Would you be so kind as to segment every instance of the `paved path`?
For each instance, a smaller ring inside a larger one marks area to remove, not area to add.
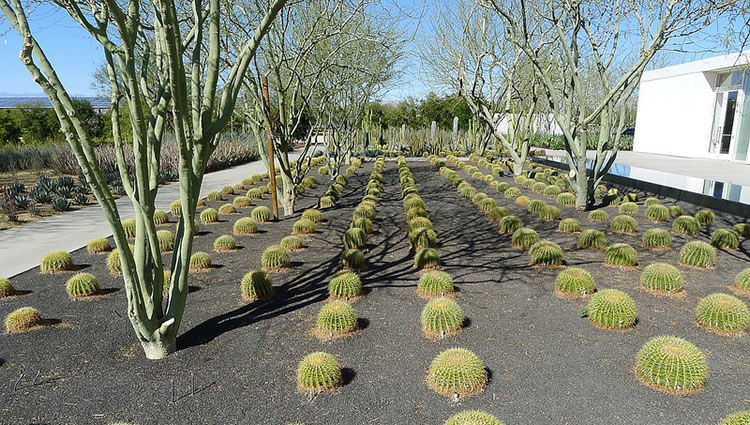
[[[0,277],[12,277],[38,265],[41,258],[44,254],[53,250],[73,251],[87,245],[90,240],[99,237],[105,237],[112,234],[109,223],[104,216],[99,204],[52,217],[0,232]],[[218,190],[227,185],[232,185],[253,174],[266,172],[262,161],[258,160],[250,163],[223,170],[210,173],[204,176],[200,197],[205,197],[208,192]],[[176,182],[159,187],[156,203],[156,208],[168,211],[172,201],[179,198],[179,186]],[[128,197],[124,196],[115,201],[122,219],[133,218],[133,207]],[[297,159],[298,153],[290,154],[290,160]]]
[[[703,159],[679,157],[627,151],[620,151],[615,162],[620,164],[647,169],[723,182],[730,184],[736,184],[750,186],[750,165],[741,162],[713,159]],[[547,154],[551,156],[564,156],[565,152],[561,150],[548,150]],[[586,156],[590,159],[594,158],[595,151],[588,151]]]

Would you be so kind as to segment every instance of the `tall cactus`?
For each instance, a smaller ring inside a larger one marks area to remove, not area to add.
[[[453,134],[452,132],[453,140],[453,145],[454,149],[458,147],[458,138],[459,122],[459,118],[456,116],[454,116],[453,123]]]
[[[437,125],[436,121],[433,120],[431,123],[430,132],[430,136],[431,144],[430,148],[434,151],[437,143]]]

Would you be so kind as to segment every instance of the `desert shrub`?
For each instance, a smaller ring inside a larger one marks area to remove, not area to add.
[[[321,212],[319,210],[315,209],[306,209],[302,214],[302,218],[307,219],[311,221],[316,224],[321,223],[323,220],[323,216]]]
[[[314,222],[306,218],[302,218],[298,220],[293,224],[293,232],[296,234],[300,234],[305,235],[315,233],[315,226]]]
[[[360,277],[355,273],[347,270],[343,270],[334,274],[328,284],[328,291],[331,298],[349,299],[357,297],[362,294],[362,287]]]
[[[622,214],[626,214],[633,215],[638,213],[638,205],[633,202],[624,202],[618,207],[618,211]]]
[[[555,294],[565,297],[578,297],[593,293],[596,287],[594,279],[589,272],[584,269],[576,267],[568,267],[559,273],[555,282]]]
[[[210,201],[218,202],[223,200],[223,196],[222,196],[221,192],[213,191],[207,194],[206,198],[209,202]]]
[[[454,286],[452,278],[445,272],[436,270],[432,270],[423,274],[420,278],[417,287],[417,293],[423,297],[430,298],[443,296],[454,291]]]
[[[559,208],[555,207],[556,206],[546,205],[543,210],[539,212],[540,218],[545,221],[555,221],[560,219],[561,215]]]
[[[414,267],[421,270],[426,269],[431,269],[436,268],[440,266],[440,262],[439,255],[436,249],[432,248],[424,248],[416,253],[414,260]]]
[[[112,248],[108,239],[106,238],[98,238],[93,240],[88,243],[87,248],[88,253],[93,254],[99,254],[111,251]]]
[[[566,218],[561,220],[558,227],[559,231],[567,233],[572,233],[579,232],[581,229],[580,224],[578,220],[573,218]]]
[[[200,215],[200,219],[202,224],[207,224],[214,223],[218,222],[218,214],[216,210],[212,208],[206,208],[206,209],[202,211]]]
[[[637,316],[637,311],[636,306],[631,297],[624,292],[614,289],[603,289],[593,295],[588,305],[586,312],[590,321],[594,326],[605,329],[616,330],[620,330],[630,328],[635,324]]]
[[[243,217],[236,221],[233,227],[233,233],[237,235],[245,235],[254,234],[258,232],[257,223],[251,218],[247,217]]]
[[[240,287],[242,296],[246,300],[251,301],[267,299],[274,295],[273,283],[271,277],[265,272],[261,270],[254,270],[244,275],[241,281]]]
[[[577,246],[580,248],[589,248],[602,249],[606,247],[607,243],[606,237],[604,233],[598,230],[594,229],[585,229],[579,236],[577,240]]]
[[[532,245],[529,249],[529,264],[535,266],[549,267],[562,265],[563,252],[560,246],[552,241],[542,240]]]
[[[24,307],[17,309],[7,315],[4,322],[7,333],[20,333],[28,331],[36,327],[43,325],[44,321],[41,316],[38,310],[32,307]]]
[[[122,224],[123,231],[128,239],[134,239],[136,235],[136,220],[134,219],[127,219],[121,221],[121,226]]]
[[[175,236],[171,231],[167,230],[158,230],[157,233],[157,238],[161,252],[168,252],[173,250],[175,241]]]
[[[491,221],[496,222],[500,220],[504,217],[509,215],[507,208],[499,206],[494,206],[496,207],[491,208],[488,213],[488,217]]]
[[[709,226],[713,224],[715,220],[715,215],[712,210],[704,209],[695,214],[695,218],[700,225]]]
[[[160,210],[155,210],[153,216],[154,224],[159,225],[163,225],[168,223],[169,222],[169,218],[168,214],[164,211]]]
[[[709,244],[701,241],[690,241],[684,245],[680,251],[680,263],[684,265],[702,268],[706,268],[714,266],[716,261],[716,249]]]
[[[522,227],[514,232],[511,238],[511,246],[522,249],[528,249],[534,244],[540,241],[540,237],[536,231],[530,228]]]
[[[667,230],[659,228],[652,228],[645,232],[642,238],[642,246],[647,249],[653,249],[658,250],[669,249],[671,248],[672,240],[670,233]]]
[[[575,202],[576,198],[574,194],[569,192],[564,192],[557,195],[556,200],[558,204],[565,206],[571,206],[575,205]]]
[[[171,214],[179,218],[182,214],[182,210],[181,201],[179,200],[174,200],[170,205],[170,210]]]
[[[235,240],[232,236],[228,235],[222,235],[217,238],[214,242],[213,246],[215,251],[220,252],[232,251],[232,250],[236,249],[236,245],[237,245]]]
[[[658,293],[674,293],[683,290],[683,278],[679,270],[675,267],[666,263],[654,263],[646,267],[641,274],[640,278],[640,282],[642,286],[650,291]]]
[[[602,222],[607,221],[609,219],[607,211],[603,210],[599,209],[601,210],[594,210],[589,213],[588,218],[589,220],[594,221]]]
[[[267,222],[271,219],[271,212],[269,208],[264,206],[258,206],[252,210],[251,215],[252,219],[258,223]]]
[[[59,250],[45,254],[40,261],[40,273],[51,273],[74,270],[75,268],[72,257],[67,251]]]
[[[94,275],[90,273],[77,273],[66,282],[66,291],[70,298],[80,298],[90,296],[96,294],[99,290],[99,285],[98,281]]]
[[[657,390],[677,394],[688,394],[702,389],[707,378],[708,368],[704,355],[695,345],[681,338],[673,336],[658,336],[650,339],[642,348],[637,355],[635,370],[636,375],[645,385]]]
[[[463,397],[479,393],[483,390],[487,382],[487,376],[483,362],[471,351],[460,348],[451,348],[442,352],[433,360],[428,371],[427,381],[429,386],[438,393],[445,395]]]
[[[737,249],[739,245],[739,236],[734,230],[728,229],[716,229],[711,235],[711,245],[717,248],[726,249]]]
[[[632,234],[637,233],[638,229],[638,224],[637,220],[630,216],[626,215],[618,215],[612,220],[611,225],[611,231],[615,233],[628,234]]]
[[[700,225],[694,217],[684,215],[678,217],[673,221],[672,226],[672,231],[677,234],[690,235],[694,235],[698,233],[700,229]]]
[[[455,301],[442,297],[444,298],[437,298],[427,303],[422,312],[421,317],[422,329],[425,335],[431,338],[440,338],[460,332],[464,319],[463,313],[461,309]]]
[[[0,278],[0,299],[13,296],[17,294],[17,293],[10,280],[6,278]]]
[[[322,352],[317,352],[306,355],[298,365],[297,374],[297,384],[299,392],[308,393],[315,393],[334,390],[342,384],[342,375],[341,368],[335,357],[330,354]],[[325,176],[328,172],[327,166],[320,169],[325,169],[325,173],[321,172]]]
[[[719,425],[750,425],[750,411],[741,411],[728,415],[727,417],[723,418]]]
[[[508,215],[500,220],[498,227],[498,232],[502,234],[514,233],[514,232],[523,227],[523,223],[520,218],[512,215]]]
[[[364,256],[362,252],[358,249],[347,249],[342,253],[341,257],[342,265],[346,268],[350,269],[355,270],[361,269],[364,265]]]
[[[659,199],[654,197],[649,197],[644,201],[644,205],[647,207],[655,205],[659,205],[661,203]]]
[[[518,196],[515,201],[516,204],[522,206],[527,207],[531,200],[528,196],[522,195],[520,196]]]
[[[321,308],[317,316],[316,322],[317,330],[320,336],[338,337],[352,333],[357,329],[357,317],[355,312],[351,305],[344,301],[334,300],[324,304]]]
[[[190,260],[190,264],[189,266],[191,271],[204,271],[210,269],[212,266],[212,262],[211,258],[209,254],[204,252],[196,252],[192,254]]]
[[[696,310],[696,321],[702,327],[713,332],[725,335],[736,335],[737,333],[746,331],[750,320],[750,312],[745,303],[738,298],[731,295],[720,293],[716,293],[703,298],[699,303]]]
[[[504,424],[493,416],[485,412],[477,410],[468,410],[456,414],[450,417],[443,425],[502,425]]]
[[[544,201],[535,199],[536,200],[532,200],[528,203],[527,208],[528,212],[534,213],[538,213],[542,211],[547,205]]]
[[[654,222],[663,222],[667,221],[670,215],[668,210],[665,206],[658,204],[652,205],[647,208],[645,212],[645,217],[650,220]]]
[[[559,195],[561,191],[559,187],[555,185],[549,185],[544,188],[543,194],[545,198],[555,198]]]
[[[290,266],[290,257],[287,251],[280,245],[271,245],[264,250],[261,257],[261,264],[264,271],[277,271]]]
[[[504,193],[504,197],[507,198],[515,198],[521,195],[521,190],[515,187],[509,187]]]
[[[622,243],[615,243],[606,248],[605,255],[605,264],[610,266],[633,267],[637,265],[637,252],[632,246]]]

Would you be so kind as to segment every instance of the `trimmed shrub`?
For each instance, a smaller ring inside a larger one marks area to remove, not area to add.
[[[281,246],[288,251],[293,252],[299,251],[304,249],[304,245],[303,241],[300,237],[293,235],[288,235],[290,236],[283,237],[280,242]]]
[[[588,218],[588,219],[592,221],[603,222],[608,221],[609,217],[607,211],[599,209],[600,210],[594,210],[589,213]]]
[[[743,294],[750,294],[750,268],[746,268],[738,273],[735,279],[734,285],[734,289]]]
[[[552,267],[562,265],[563,252],[560,246],[553,242],[545,240],[541,240],[530,247],[529,252],[529,264],[533,266]]]
[[[638,353],[635,368],[635,374],[644,384],[656,390],[676,394],[689,394],[702,389],[707,378],[708,368],[704,355],[695,345],[681,338],[673,336],[657,336],[649,340]]]
[[[236,249],[236,241],[232,236],[228,235],[222,235],[217,238],[214,242],[213,246],[215,251],[220,252],[224,252],[231,251]]]
[[[60,250],[53,251],[43,256],[40,262],[40,273],[51,273],[74,270],[75,268],[71,254],[66,251]]]
[[[136,235],[136,220],[134,219],[127,219],[121,221],[121,224],[126,237],[129,239],[134,239]]]
[[[607,246],[607,242],[606,237],[604,233],[598,230],[594,229],[585,229],[579,236],[577,240],[577,246],[584,249],[588,248],[603,249]]]
[[[436,268],[440,266],[440,261],[439,256],[437,250],[430,248],[424,248],[416,253],[414,260],[414,267],[421,270],[426,269],[431,269]]]
[[[569,192],[563,192],[565,193],[560,193],[556,198],[557,203],[564,206],[571,206],[575,205],[576,198],[574,194]]]
[[[240,287],[242,296],[245,300],[252,301],[261,300],[271,298],[274,294],[273,282],[269,274],[261,270],[254,270],[244,275],[241,281]]]
[[[236,221],[233,227],[233,233],[237,235],[247,235],[254,234],[258,233],[258,229],[257,224],[252,218],[247,217],[243,217]]]
[[[499,223],[498,230],[499,233],[504,234],[512,233],[523,227],[523,223],[520,218],[512,215],[507,216],[502,218]]]
[[[160,210],[155,210],[153,216],[154,224],[158,226],[159,225],[163,225],[168,223],[169,222],[169,218],[168,214],[164,211]]]
[[[728,229],[716,229],[711,235],[711,245],[717,248],[726,249],[730,249],[734,250],[738,249],[739,243],[739,236],[734,230]]]
[[[505,198],[515,198],[521,195],[521,190],[516,187],[510,187],[504,192],[503,193]]]
[[[496,206],[491,209],[490,209],[488,213],[488,217],[490,221],[496,222],[509,215],[507,208],[498,206]]]
[[[441,297],[454,291],[454,286],[452,278],[447,273],[436,270],[432,270],[425,273],[420,277],[417,288],[418,295],[427,298]]]
[[[293,228],[293,233],[298,234],[306,235],[315,233],[315,226],[314,222],[310,220],[305,218],[301,218],[294,223]]]
[[[644,201],[644,205],[647,207],[661,204],[661,201],[657,198],[653,197],[649,197]]]
[[[561,214],[559,208],[555,207],[556,206],[546,205],[543,210],[539,212],[540,218],[545,221],[555,221],[561,219]]]
[[[190,264],[189,266],[191,271],[204,271],[210,269],[212,265],[212,261],[210,255],[204,252],[196,252],[192,254],[190,260]]]
[[[182,214],[181,200],[180,202],[180,200],[174,200],[170,205],[170,213],[175,216],[179,218]]]
[[[493,416],[485,412],[477,410],[468,410],[456,414],[450,417],[443,425],[502,425],[504,424]]]
[[[645,232],[642,238],[642,246],[647,249],[656,250],[663,250],[670,249],[672,244],[672,239],[670,234],[667,230],[659,228],[652,228]]]
[[[637,252],[632,246],[622,243],[615,243],[606,248],[605,255],[605,265],[625,267],[633,267],[637,265]]]
[[[298,390],[303,393],[316,393],[333,390],[342,385],[342,375],[341,368],[335,357],[330,354],[322,352],[316,352],[306,355],[299,364],[297,371],[297,382]],[[328,170],[326,166],[319,168],[319,172],[324,175],[328,174]],[[321,172],[325,168],[325,173]]]
[[[750,319],[750,312],[745,303],[738,298],[731,295],[720,293],[716,293],[707,296],[700,301],[696,310],[696,321],[702,327],[710,331],[723,335],[734,335],[747,330]]]
[[[571,218],[566,218],[559,222],[558,230],[562,232],[568,233],[572,233],[579,232],[581,229],[580,224],[577,219]]]
[[[726,416],[728,417],[723,418],[719,425],[750,425],[750,411],[741,411],[730,415]]]
[[[630,328],[636,323],[637,311],[636,306],[631,297],[624,292],[614,289],[603,289],[593,295],[588,305],[586,312],[591,323],[595,326],[603,329],[614,330],[621,330]]]
[[[351,305],[345,301],[335,300],[323,305],[318,313],[316,323],[317,327],[317,331],[320,337],[326,336],[331,338],[338,337],[352,333],[357,329],[357,317],[355,312]]]
[[[0,299],[13,296],[17,294],[17,292],[13,286],[10,280],[6,278],[0,278]]]
[[[160,251],[163,252],[169,252],[173,250],[175,241],[175,236],[171,231],[167,230],[158,230],[157,233],[157,239],[159,243]]]
[[[258,223],[267,222],[271,219],[271,212],[269,208],[264,206],[258,206],[252,210],[251,215],[252,219]]]
[[[428,384],[434,391],[444,395],[463,397],[476,394],[482,391],[487,383],[487,374],[483,363],[475,354],[468,350],[460,348],[451,348],[442,352],[433,360],[428,371],[427,380]]]
[[[7,315],[4,322],[7,333],[20,333],[28,331],[44,324],[44,322],[38,310],[32,307],[24,307],[17,309]]]
[[[611,227],[611,231],[615,233],[626,234],[632,234],[637,233],[638,229],[638,224],[637,220],[630,216],[626,215],[618,215],[612,220]]]
[[[675,267],[666,263],[654,263],[646,267],[641,274],[640,281],[642,287],[652,292],[659,293],[665,293],[669,294],[681,291],[683,288],[683,278],[679,270]]]
[[[714,267],[716,260],[716,249],[709,244],[701,241],[692,241],[685,244],[680,251],[680,263],[687,266],[691,266],[701,268],[705,268]]]
[[[346,268],[354,270],[360,270],[364,265],[364,255],[360,250],[356,249],[347,249],[341,254],[342,265]]]
[[[98,281],[94,275],[90,273],[78,273],[69,279],[66,283],[66,291],[70,298],[80,298],[90,296],[96,294],[99,290],[99,285]]]
[[[633,202],[623,202],[618,208],[619,213],[633,215],[638,213],[638,205]]]
[[[440,338],[458,333],[461,329],[464,319],[463,312],[456,302],[452,300],[444,298],[437,298],[427,303],[422,312],[421,317],[422,328],[423,332],[427,337],[435,339]]]
[[[206,198],[208,201],[212,201],[216,202],[223,201],[223,198],[221,193],[216,191],[214,191],[207,194]]]
[[[356,248],[360,248],[366,245],[367,239],[366,232],[359,228],[350,228],[345,232],[343,236],[343,240],[345,248],[349,249]]]
[[[533,213],[538,213],[540,212],[547,206],[545,202],[541,200],[536,200],[536,199],[530,201],[527,206],[527,211]]]
[[[263,194],[262,190],[258,188],[252,188],[247,191],[246,196],[248,198],[251,200],[257,200],[262,198]]]
[[[691,216],[684,215],[678,217],[673,221],[672,226],[672,232],[677,234],[681,234],[690,236],[698,234],[700,230],[700,225],[696,219]]]
[[[200,215],[200,219],[202,224],[207,224],[214,223],[218,222],[218,214],[216,210],[212,208],[206,208],[206,209],[202,211]]]
[[[559,273],[555,282],[555,291],[556,295],[567,298],[572,297],[578,297],[585,296],[593,293],[596,287],[594,279],[589,272],[584,269],[576,267],[568,267]]]
[[[516,248],[524,249],[525,250],[530,248],[531,246],[540,241],[540,237],[536,231],[530,228],[522,227],[514,232],[511,238],[511,245]]]
[[[303,212],[301,217],[305,219],[307,219],[311,221],[315,224],[321,223],[323,220],[323,216],[321,212],[319,210],[315,209],[308,209]]]
[[[648,206],[645,212],[645,217],[650,220],[654,222],[666,222],[669,218],[670,214],[668,208],[659,204]]]
[[[715,215],[713,211],[707,209],[703,209],[696,213],[695,218],[699,224],[705,226],[709,226],[713,224],[715,220]]]
[[[522,196],[518,196],[515,201],[516,204],[522,206],[527,207],[528,205],[531,200],[530,198],[524,195],[520,195]]]
[[[111,251],[112,247],[108,239],[106,238],[98,238],[93,240],[88,243],[87,248],[88,253],[93,254],[102,254],[106,252]]]
[[[261,264],[264,271],[277,271],[290,266],[290,257],[287,251],[280,245],[271,245],[264,250],[261,257]]]
[[[347,270],[343,270],[334,274],[328,285],[328,291],[331,298],[344,299],[349,299],[359,297],[362,293],[362,287],[360,277],[355,273]]]

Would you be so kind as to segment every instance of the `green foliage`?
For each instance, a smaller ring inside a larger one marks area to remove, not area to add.
[[[436,249],[432,248],[424,248],[416,253],[414,260],[414,267],[421,270],[424,269],[431,269],[436,268],[440,266],[440,261],[438,253]]]
[[[548,186],[543,182],[535,182],[531,187],[532,190],[536,193],[543,193],[545,189]]]
[[[408,229],[410,232],[418,229],[425,228],[433,230],[433,226],[431,222],[428,218],[424,217],[416,217],[408,221]]]
[[[210,269],[212,266],[212,262],[211,258],[209,254],[204,252],[196,252],[192,254],[190,260],[190,264],[189,266],[191,271],[204,271]]]
[[[452,278],[445,272],[436,270],[432,270],[425,273],[420,277],[417,288],[417,292],[420,296],[428,298],[440,297],[453,292],[454,290],[454,286]]]
[[[251,218],[247,217],[243,217],[237,220],[233,226],[233,233],[237,235],[248,235],[257,233],[258,231],[257,223]]]
[[[249,301],[261,300],[271,298],[274,294],[273,282],[269,274],[261,270],[254,270],[244,275],[241,281],[240,287],[243,298]]]
[[[343,239],[345,248],[349,249],[354,248],[361,248],[365,246],[367,241],[367,236],[364,230],[357,228],[351,228],[344,232]]]
[[[540,218],[545,221],[555,221],[560,219],[561,215],[560,210],[556,206],[546,205],[543,210],[539,212]]]
[[[559,222],[558,230],[562,232],[569,233],[573,233],[578,232],[582,229],[578,220],[573,218],[566,218]]]
[[[527,208],[528,212],[535,213],[539,213],[547,206],[545,202],[544,201],[535,199],[536,200],[532,200],[528,203]]]
[[[426,304],[422,312],[421,317],[422,329],[425,335],[431,338],[440,338],[460,332],[464,319],[463,313],[461,309],[455,301],[443,297],[434,299]]]
[[[684,215],[676,218],[673,222],[672,227],[672,231],[677,234],[689,235],[689,236],[698,234],[700,230],[700,224],[695,218],[691,216]]]
[[[672,239],[670,234],[667,230],[659,228],[652,228],[645,232],[642,238],[642,246],[647,249],[659,250],[670,249],[672,244]]]
[[[533,266],[551,267],[555,266],[559,266],[562,264],[563,256],[563,252],[560,246],[552,241],[542,240],[530,246],[529,253],[529,264]]]
[[[318,314],[316,322],[319,335],[322,336],[336,337],[352,333],[357,329],[357,317],[355,312],[351,305],[344,301],[334,300],[323,305]]]
[[[750,237],[750,224],[744,223],[738,223],[733,226],[732,229],[733,230],[737,233],[739,237],[746,238]]]
[[[58,251],[53,251],[43,256],[40,262],[40,273],[51,273],[65,271],[70,271],[75,269],[72,257],[67,251],[57,250]]]
[[[202,224],[209,224],[218,222],[218,213],[215,209],[211,208],[207,208],[201,212],[200,215],[200,220]]]
[[[155,210],[153,216],[154,224],[159,225],[163,225],[168,223],[169,222],[169,218],[168,214],[164,211],[160,210]]]
[[[678,217],[683,215],[683,209],[679,206],[675,205],[670,207],[669,206],[669,210],[670,216],[674,217]]]
[[[249,197],[245,196],[236,196],[232,202],[232,205],[236,208],[245,208],[250,207],[253,205],[251,200]]]
[[[635,368],[636,375],[643,383],[656,390],[677,394],[688,394],[702,389],[707,378],[708,368],[704,355],[695,345],[681,338],[673,336],[657,336],[649,340],[638,353]]]
[[[321,212],[319,210],[315,209],[306,209],[302,214],[302,218],[307,219],[311,221],[316,224],[321,223],[323,220],[323,216]]]
[[[589,248],[602,249],[607,246],[607,242],[606,237],[604,233],[598,230],[594,229],[585,229],[579,236],[577,240],[577,246],[580,248]]]
[[[499,223],[498,230],[499,233],[504,234],[513,233],[523,227],[523,223],[520,218],[512,215],[507,216],[502,218]]]
[[[497,186],[496,187],[496,191],[499,193],[504,193],[508,188],[509,190],[510,186],[507,182],[499,182]]]
[[[175,241],[175,236],[171,231],[167,230],[158,230],[157,233],[157,239],[159,243],[160,251],[163,252],[168,252],[173,250]]]
[[[690,241],[684,245],[680,251],[680,263],[684,265],[702,268],[706,268],[714,266],[716,261],[716,249],[709,244],[701,241]]]
[[[38,310],[32,307],[24,307],[17,309],[7,315],[4,322],[7,333],[20,333],[28,331],[36,327],[43,325],[44,321],[41,316]]]
[[[750,411],[740,411],[727,416],[727,417],[723,418],[719,425],[750,425]]]
[[[522,227],[514,232],[511,238],[511,246],[522,249],[528,249],[534,244],[540,241],[540,238],[536,231],[530,228]]]
[[[99,254],[107,252],[111,250],[112,248],[108,239],[106,238],[98,238],[93,240],[88,243],[87,248],[88,253],[93,254]]]
[[[221,215],[226,215],[237,214],[237,211],[233,204],[231,204],[227,203],[220,206],[218,210],[218,214]]]
[[[298,220],[293,224],[293,233],[298,234],[306,235],[315,233],[315,223],[307,218],[302,218]]]
[[[605,264],[607,265],[625,267],[633,267],[637,265],[637,252],[632,246],[622,243],[615,243],[606,248],[605,255]]]
[[[304,245],[303,240],[299,237],[294,235],[290,235],[282,238],[280,242],[281,246],[288,251],[292,252],[299,251],[304,249]]]
[[[624,292],[614,289],[603,289],[596,293],[589,302],[587,309],[588,318],[594,326],[605,329],[616,330],[620,330],[630,328],[635,324],[637,316],[637,311],[636,306],[631,297]]]
[[[643,287],[651,291],[659,293],[674,293],[683,290],[683,278],[679,270],[675,267],[666,263],[654,263],[646,267],[641,274],[640,281]]]
[[[589,220],[594,221],[601,222],[605,222],[609,219],[607,211],[603,210],[599,209],[601,210],[594,210],[589,213],[588,218]]]
[[[699,224],[704,226],[708,226],[712,225],[715,221],[715,215],[712,210],[704,209],[695,214],[695,218]]]
[[[6,278],[0,278],[0,299],[16,295],[17,293],[10,280]]]
[[[502,425],[504,424],[490,414],[477,410],[468,410],[456,414],[449,418],[443,425]]]
[[[738,249],[740,241],[739,240],[739,236],[734,230],[730,229],[718,229],[711,234],[711,245],[717,248],[726,249],[731,249],[735,250]]]
[[[280,245],[271,245],[264,250],[261,257],[261,264],[264,271],[277,271],[287,267],[290,265],[290,257],[286,249],[285,249]]]
[[[483,362],[471,351],[460,348],[451,348],[442,352],[433,360],[428,371],[427,382],[432,389],[441,394],[451,396],[457,395],[461,397],[472,395],[481,392],[487,383],[487,376]]]
[[[234,194],[234,190],[232,186],[225,186],[221,189],[221,193],[223,194],[232,195]]]
[[[578,297],[593,293],[596,287],[594,279],[589,272],[581,268],[575,267],[568,267],[559,273],[555,282],[555,290],[556,294],[565,297]]]
[[[346,249],[341,256],[342,265],[346,268],[354,270],[360,270],[364,265],[364,256],[362,252],[358,249]]]
[[[213,246],[215,251],[220,252],[232,251],[232,250],[236,249],[236,245],[237,245],[235,240],[232,236],[228,235],[222,235],[217,238],[214,242]]]
[[[181,201],[179,200],[174,200],[170,205],[170,211],[173,216],[180,217],[182,214],[182,210]]]
[[[258,223],[267,222],[271,219],[271,212],[269,208],[265,206],[258,206],[252,210],[251,215],[252,219]]]
[[[413,197],[405,199],[404,202],[404,206],[406,210],[408,210],[414,208],[420,208],[425,209],[425,205],[423,200],[417,196],[418,197]]]
[[[575,205],[575,202],[576,198],[574,194],[569,192],[564,192],[557,195],[556,200],[558,204],[565,206],[571,206]]]
[[[504,191],[504,197],[507,198],[515,198],[521,195],[521,192],[519,188],[515,187],[511,187]]]
[[[122,220],[121,223],[123,230],[125,234],[128,239],[134,239],[136,235],[136,220],[134,219],[125,219],[127,220]]]
[[[77,273],[66,282],[66,291],[70,298],[80,298],[90,296],[96,294],[99,290],[99,285],[98,281],[94,275],[90,273]]]
[[[373,225],[371,220],[366,218],[354,218],[351,223],[350,228],[358,228],[362,230],[367,234],[371,234],[373,231]]]
[[[318,168],[318,173],[322,176],[328,176],[330,172],[329,166],[325,165]]]
[[[630,216],[626,215],[618,215],[612,220],[611,227],[611,231],[615,233],[628,234],[632,234],[637,233],[638,229],[638,224],[637,220]]]
[[[299,364],[297,372],[297,382],[298,390],[304,393],[330,391],[338,387],[342,384],[342,373],[338,361],[330,354],[322,352],[315,352],[305,356]]]
[[[747,330],[750,319],[750,311],[744,302],[738,298],[731,295],[720,293],[715,293],[704,298],[700,301],[696,310],[696,320],[699,325],[713,332],[725,335],[735,335],[740,332]]]
[[[361,204],[357,207],[356,207],[353,213],[353,217],[358,218],[367,218],[371,220],[375,219],[376,213],[375,209],[371,206],[366,204]]]
[[[342,270],[333,275],[328,285],[328,291],[331,298],[349,299],[357,297],[362,294],[362,287],[360,278],[356,273],[346,270]]]

